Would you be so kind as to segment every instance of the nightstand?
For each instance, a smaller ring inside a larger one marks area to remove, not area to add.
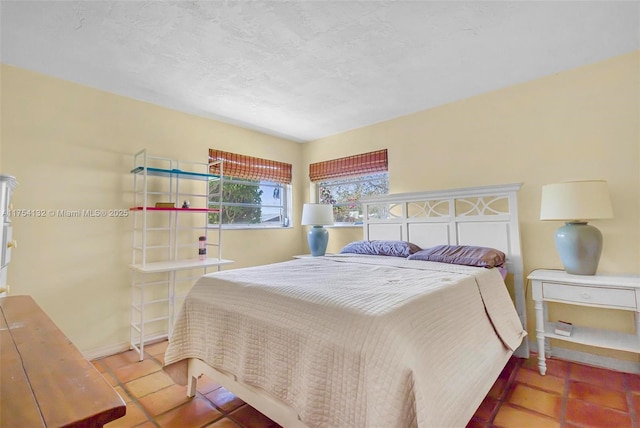
[[[535,305],[537,344],[538,342],[538,369],[543,376],[546,372],[545,351],[545,338],[552,338],[587,345],[611,349],[640,353],[640,275],[626,274],[615,275],[609,274],[585,275],[574,275],[558,270],[535,270],[528,277],[532,282],[533,298]],[[631,334],[578,326],[573,326],[570,336],[566,336],[554,333],[556,322],[548,322],[546,302],[557,302],[565,304],[633,311],[634,315],[636,335]]]

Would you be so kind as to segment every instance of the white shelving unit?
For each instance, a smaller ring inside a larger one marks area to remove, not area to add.
[[[223,166],[219,161],[211,163],[183,161],[149,155],[145,149],[134,155],[133,180],[133,205],[130,209],[133,215],[133,257],[130,266],[132,270],[130,339],[131,347],[139,352],[140,360],[144,359],[144,346],[146,342],[158,340],[170,336],[174,319],[183,297],[198,277],[212,269],[219,270],[221,266],[233,262],[222,258],[222,230],[219,214],[222,210]],[[207,257],[202,260],[198,253],[199,239],[202,235],[206,238]],[[219,164],[220,175],[210,174],[213,164]],[[183,207],[183,201],[188,201],[189,207]]]
[[[11,196],[13,191],[18,185],[17,180],[12,176],[0,174],[0,209],[2,209],[2,224],[0,228],[0,297],[6,297],[9,292],[9,287],[7,280],[8,265],[11,259],[12,249],[17,247],[17,242],[12,239],[11,212],[12,211]]]

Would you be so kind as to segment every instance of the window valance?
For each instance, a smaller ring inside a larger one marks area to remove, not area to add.
[[[309,169],[309,177],[312,182],[338,178],[361,175],[385,172],[388,170],[387,149],[375,151],[321,162],[310,164]]]
[[[290,184],[292,179],[292,165],[287,163],[243,155],[214,149],[209,149],[209,161],[212,162],[218,160],[223,160],[223,174],[226,176],[250,180],[264,180],[287,184]],[[216,164],[211,166],[211,174],[219,174],[220,172]]]

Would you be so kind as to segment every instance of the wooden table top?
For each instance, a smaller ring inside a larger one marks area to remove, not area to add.
[[[113,388],[97,370],[77,349],[42,310],[30,296],[11,296],[0,298],[0,410],[0,427],[10,428],[17,427],[98,427],[125,415],[126,409],[125,403]]]

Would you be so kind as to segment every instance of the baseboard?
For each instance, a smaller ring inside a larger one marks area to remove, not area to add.
[[[90,361],[96,359],[105,357],[120,353],[126,351],[131,348],[129,342],[124,343],[120,343],[115,345],[110,345],[105,347],[90,349],[91,350],[82,351],[83,356]]]
[[[129,342],[124,342],[126,343],[121,343],[98,348],[94,348],[89,350],[81,351],[84,357],[89,361],[117,354],[131,349],[131,346]],[[150,337],[145,342],[145,346],[150,344],[167,339],[166,333]]]
[[[640,364],[636,362],[598,355],[585,352],[567,349],[559,347],[553,347],[551,355],[560,359],[613,370],[629,373],[640,374]],[[530,351],[537,353],[538,351],[538,345],[536,341],[531,341],[530,346]]]
[[[602,356],[585,352],[556,347],[552,347],[552,356],[565,360],[590,365],[609,369],[629,373],[640,374],[640,364],[632,361],[622,360],[611,357]],[[87,360],[92,360],[109,356],[126,351],[131,349],[129,342],[97,348],[81,352]],[[166,334],[162,334],[151,338],[146,342],[148,344],[167,339]],[[538,348],[536,340],[529,343],[529,350],[537,354]],[[519,349],[520,352],[514,353],[518,356],[526,358],[522,353],[523,349]]]

